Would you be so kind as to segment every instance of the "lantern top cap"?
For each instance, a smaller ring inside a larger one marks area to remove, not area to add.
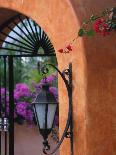
[[[40,92],[38,93],[36,97],[32,103],[33,104],[44,104],[42,103],[47,104],[54,104],[58,103],[53,93],[51,91],[50,93],[49,86],[51,86],[47,83],[44,83],[42,86],[42,88]]]
[[[50,86],[48,83],[44,83],[42,86],[42,89],[48,91]]]

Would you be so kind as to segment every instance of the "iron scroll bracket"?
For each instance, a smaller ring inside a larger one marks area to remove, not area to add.
[[[64,131],[63,132],[62,136],[54,150],[52,152],[48,153],[48,148],[47,150],[45,146],[43,149],[44,154],[51,155],[55,153],[60,147],[62,143],[65,138],[69,138],[70,140],[70,147],[71,151],[70,155],[73,155],[73,122],[72,111],[73,113],[72,104],[72,63],[69,63],[69,68],[64,70],[62,73],[57,67],[56,67],[52,64],[46,64],[45,67],[47,68],[48,65],[53,67],[60,75],[64,82],[67,89],[67,91],[69,100],[68,104],[69,103],[68,117],[67,120]]]

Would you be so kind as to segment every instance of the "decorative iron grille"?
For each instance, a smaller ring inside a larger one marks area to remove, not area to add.
[[[3,54],[10,55],[19,55],[23,54],[28,55],[38,55],[42,56],[44,55],[48,56],[55,55],[55,51],[53,46],[49,38],[46,33],[42,29],[36,22],[29,18],[20,14],[17,14],[17,15],[11,18],[3,24],[0,27],[0,46],[1,44],[0,51],[0,55],[5,55]]]

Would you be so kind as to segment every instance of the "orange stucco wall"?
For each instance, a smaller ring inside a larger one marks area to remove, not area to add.
[[[116,100],[115,94],[116,86],[116,47],[115,43],[116,33],[115,33],[105,38],[97,36],[90,38],[80,38],[74,45],[72,53],[68,54],[63,54],[57,53],[58,64],[60,69],[65,69],[70,61],[73,65],[73,106],[74,128],[74,155],[115,155],[116,153],[116,104],[115,106]],[[107,7],[111,7],[116,5],[115,0],[94,0],[94,2],[90,0],[37,0],[0,0],[0,7],[16,10],[29,16],[33,19],[43,28],[50,38],[56,50],[64,46],[75,37],[82,21],[84,19],[90,16],[93,12],[97,12]],[[66,116],[68,107],[66,102],[67,98],[65,87],[60,77],[59,78],[59,88],[60,110],[60,135],[61,135],[65,126],[67,115]],[[60,155],[69,155],[70,153],[69,140],[65,140],[60,150]]]

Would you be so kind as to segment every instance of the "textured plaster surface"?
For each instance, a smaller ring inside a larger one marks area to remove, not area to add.
[[[74,155],[116,155],[116,99],[115,95],[116,89],[116,47],[115,43],[116,33],[115,33],[105,38],[103,37],[96,36],[92,38],[88,38],[84,37],[83,39],[80,38],[74,45],[72,53],[68,54],[60,54],[56,51],[59,69],[65,69],[68,65],[69,62],[72,62],[73,68],[73,106],[74,128]],[[16,10],[32,18],[43,28],[50,38],[56,50],[64,46],[71,40],[75,37],[83,19],[87,18],[94,12],[98,12],[107,7],[111,7],[116,4],[115,0],[93,0],[72,0],[46,0],[27,0],[22,1],[18,0],[0,0],[0,7]],[[68,98],[67,97],[66,89],[60,77],[59,78],[59,93],[60,107],[60,135],[62,135],[63,130],[65,126],[67,117],[67,111],[68,107],[67,102]],[[70,155],[70,149],[69,140],[65,140],[60,150],[60,155]],[[6,19],[8,14],[3,14],[2,18]]]

